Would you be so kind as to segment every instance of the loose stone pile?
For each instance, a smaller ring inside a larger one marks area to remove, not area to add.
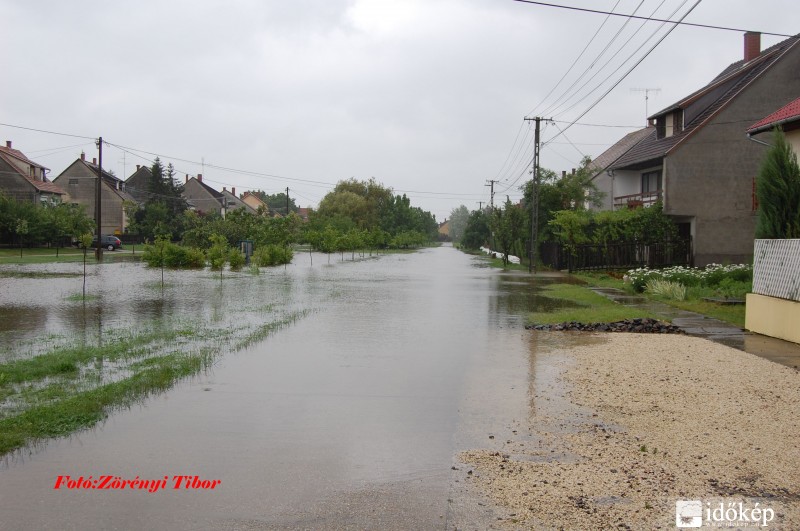
[[[618,332],[641,333],[678,334],[685,334],[685,331],[679,327],[665,322],[650,318],[636,318],[608,323],[582,323],[573,321],[556,324],[537,324],[527,325],[526,329],[549,331],[574,331],[597,332]]]

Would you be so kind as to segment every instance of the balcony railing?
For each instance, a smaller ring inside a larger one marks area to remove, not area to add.
[[[644,192],[640,193],[614,197],[614,209],[627,208],[635,208],[644,206],[648,206],[662,199],[662,190],[655,190],[657,191]]]

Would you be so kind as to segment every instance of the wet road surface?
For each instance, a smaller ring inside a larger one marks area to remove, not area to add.
[[[502,418],[526,418],[531,370],[531,335],[523,329],[522,315],[547,301],[539,296],[537,286],[547,280],[486,268],[481,260],[447,247],[348,262],[316,256],[310,268],[307,255],[298,255],[290,267],[251,279],[244,276],[221,282],[223,287],[203,287],[211,282],[197,271],[172,280],[164,313],[225,322],[227,290],[249,292],[248,282],[258,283],[260,296],[313,310],[307,317],[242,352],[222,353],[214,367],[168,392],[111,415],[102,426],[11,455],[0,468],[0,529],[362,529],[452,528],[453,522],[491,520],[490,509],[469,516],[474,507],[459,496],[453,468],[456,453],[484,442],[495,427],[491,407],[504,407]],[[165,480],[166,488],[156,492],[54,488],[59,476]],[[174,488],[176,475],[222,482],[214,488]],[[119,270],[132,272],[135,264],[107,264],[100,275],[119,278]],[[123,323],[125,312],[117,307],[101,313]],[[123,298],[128,297],[119,286],[112,288]],[[182,286],[187,303],[174,286]]]

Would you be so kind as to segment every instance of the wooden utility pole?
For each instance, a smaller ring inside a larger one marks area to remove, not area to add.
[[[541,117],[525,118],[526,121],[535,121],[534,149],[533,168],[532,190],[531,199],[531,231],[529,261],[529,273],[535,273],[536,269],[537,248],[538,244],[538,233],[539,187],[539,162],[540,140],[540,127]]]
[[[102,261],[103,257],[102,236],[101,195],[102,197],[102,151],[103,141],[102,136],[98,138],[96,144],[99,150],[98,157],[98,175],[96,187],[96,210],[95,208],[96,219],[97,246],[95,250],[95,256],[98,261]]]
[[[482,205],[483,203],[482,201],[478,201],[479,205],[479,211],[483,210],[482,209]]]
[[[286,191],[286,215],[288,218],[289,212],[289,189],[287,186]]]
[[[486,185],[484,186],[489,186],[490,188],[490,206],[493,211],[494,209],[493,203],[494,191],[494,184],[500,182],[496,180],[488,180]]]

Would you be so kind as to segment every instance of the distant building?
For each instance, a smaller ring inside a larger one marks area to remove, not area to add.
[[[85,154],[81,152],[81,156],[52,181],[67,191],[70,202],[84,206],[87,215],[96,219],[96,189],[98,177],[100,170],[95,159],[91,162],[86,161]],[[104,170],[102,174],[101,205],[101,234],[124,234],[129,224],[124,208],[125,201],[136,202],[134,198],[125,191],[125,182]]]
[[[57,204],[63,201],[67,192],[57,185],[49,181],[46,176],[49,169],[29,159],[20,151],[12,147],[12,141],[7,141],[5,146],[0,146],[0,191],[7,196],[20,201],[28,201],[38,204]]]

